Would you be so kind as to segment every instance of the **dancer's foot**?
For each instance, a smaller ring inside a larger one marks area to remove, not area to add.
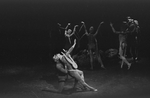
[[[123,64],[122,63],[121,68],[123,68]]]
[[[129,63],[128,66],[128,71],[130,69],[131,65],[131,63]]]
[[[103,64],[102,66],[101,64],[101,68],[106,69]]]
[[[98,90],[94,88],[90,90],[93,91],[95,92],[98,91]]]
[[[92,87],[88,88],[90,87],[85,87],[85,90],[92,91],[98,91],[98,90]]]
[[[136,64],[139,60],[139,58],[137,56],[135,59]]]
[[[83,91],[83,88],[77,87],[72,89],[76,90],[74,91]]]

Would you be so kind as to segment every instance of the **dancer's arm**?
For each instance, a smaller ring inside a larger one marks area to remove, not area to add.
[[[62,29],[66,29],[63,27],[62,28],[60,23],[59,23],[56,24]]]
[[[70,23],[69,22],[65,28],[65,29],[69,29],[67,28],[72,24]]]
[[[70,23],[68,23],[66,27],[62,27],[60,23],[57,23],[60,28],[66,30],[70,25]]]
[[[76,69],[77,67],[78,69],[78,66],[75,62],[70,55],[71,54],[68,54],[61,52],[66,60],[69,62],[71,62],[69,63],[73,66],[72,67]],[[73,71],[71,67],[71,70],[67,70],[69,71]],[[68,66],[69,66],[69,65],[68,64]],[[69,67],[69,69],[70,69],[70,68]]]
[[[99,29],[104,22],[101,22],[98,27],[96,33],[93,35],[96,36],[98,34],[99,30]]]
[[[83,28],[83,24],[82,23],[81,27],[80,27],[78,32],[75,32],[75,35],[77,39],[78,40],[82,39],[79,37],[79,34],[82,28]]]
[[[73,50],[76,44],[76,39],[74,39],[74,44],[70,47],[68,51],[67,51],[63,49],[64,52],[66,52],[66,55],[70,54]]]
[[[79,25],[75,25],[73,31],[70,35],[70,38],[74,33],[75,35],[76,29],[78,26]]]
[[[60,27],[58,28],[65,30],[65,35],[66,37],[67,30],[70,24],[69,22],[66,27],[61,27],[63,26],[59,23],[56,24]],[[60,29],[59,32],[61,33]]]
[[[61,64],[56,64],[56,68],[62,72],[64,73],[68,73],[67,68],[63,68]]]
[[[65,28],[64,27],[65,31],[65,36],[68,36],[67,32],[69,32],[67,30],[70,25],[70,24],[69,22]]]
[[[86,26],[84,22],[83,21],[80,23],[83,23],[83,26],[85,30],[85,34],[88,34]]]
[[[82,23],[81,28],[80,26],[79,32],[80,32],[84,25],[84,24],[83,20],[81,23]]]
[[[115,30],[115,28],[114,28],[112,23],[110,23],[110,25],[112,29],[113,32],[116,33],[120,33],[120,32]]]
[[[80,23],[82,23],[85,30],[85,32],[81,37],[80,39],[86,35],[88,35],[88,34],[85,23],[83,21]]]

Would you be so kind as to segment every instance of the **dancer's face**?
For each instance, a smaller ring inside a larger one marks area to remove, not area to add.
[[[89,32],[91,35],[94,31],[94,27],[92,25],[89,29]]]
[[[58,59],[62,59],[62,55],[61,54],[57,54],[53,56],[54,61],[57,62],[60,60]]]
[[[129,17],[128,21],[131,22],[134,20],[130,18]]]

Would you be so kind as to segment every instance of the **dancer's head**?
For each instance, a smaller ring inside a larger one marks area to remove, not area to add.
[[[131,17],[129,16],[127,16],[127,19],[131,19]]]
[[[70,35],[72,31],[71,29],[68,29],[67,34],[69,34]]]
[[[132,22],[134,20],[129,16],[127,16],[127,20],[128,22]]]
[[[56,63],[57,62],[61,59],[62,59],[63,56],[62,55],[58,53],[59,54],[55,54],[53,57],[53,59]]]
[[[94,27],[92,25],[89,29],[89,32],[91,35],[94,31]]]

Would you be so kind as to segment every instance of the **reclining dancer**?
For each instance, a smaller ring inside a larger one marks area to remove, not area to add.
[[[121,69],[123,66],[125,62],[128,66],[128,68],[129,70],[131,66],[131,62],[130,64],[125,57],[126,55],[126,49],[127,45],[126,41],[127,33],[128,33],[125,28],[122,28],[121,31],[116,31],[114,28],[112,23],[110,23],[110,25],[112,29],[113,32],[117,34],[119,34],[119,55],[122,60],[121,65]]]
[[[94,28],[92,25],[89,29],[89,34],[87,30],[84,22],[80,22],[83,23],[84,29],[85,29],[85,33],[82,37],[85,35],[87,36],[88,40],[88,50],[90,57],[90,62],[91,68],[89,68],[93,70],[93,63],[94,59],[93,52],[95,52],[96,56],[96,57],[98,61],[101,65],[101,67],[105,69],[103,62],[102,62],[100,54],[98,49],[98,45],[96,37],[97,33],[98,34],[100,26],[101,28],[101,24],[105,23],[103,22],[101,22],[98,27],[95,33],[92,32],[94,32]]]
[[[63,55],[59,54],[60,61],[61,60],[67,67],[68,73],[71,77],[75,78],[76,82],[75,80],[74,89],[76,87],[79,82],[85,89],[86,89],[94,91],[96,91],[98,90],[90,86],[85,82],[84,78],[83,71],[79,70],[78,68],[77,70],[78,66],[74,60],[72,58],[70,54],[74,48],[76,43],[76,40],[74,40],[74,44],[73,45],[68,51],[66,50],[63,51],[65,52],[61,52],[62,54]]]

